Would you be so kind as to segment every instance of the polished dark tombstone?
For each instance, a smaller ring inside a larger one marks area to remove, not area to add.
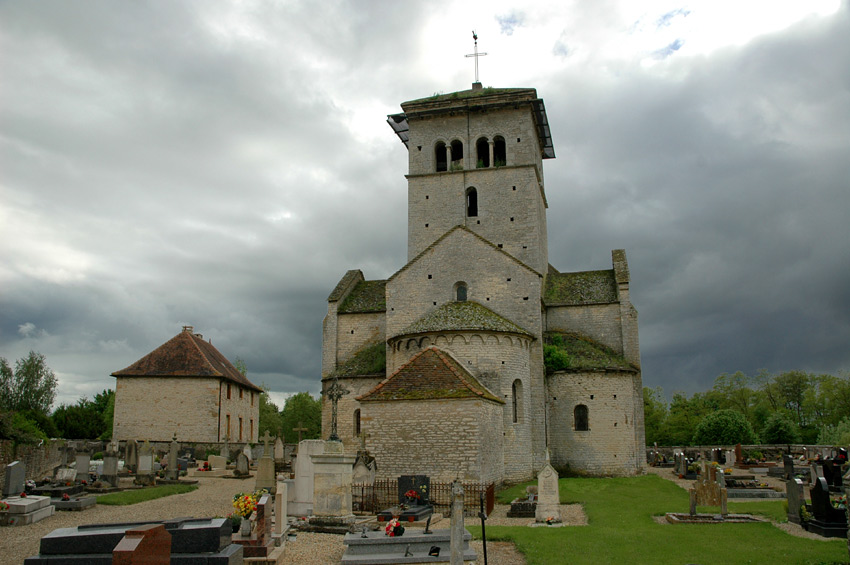
[[[808,531],[826,537],[834,537],[843,538],[847,536],[848,528],[846,510],[833,507],[829,495],[829,485],[824,477],[819,477],[810,489],[812,513],[814,517],[808,523]]]
[[[788,455],[783,455],[783,476],[786,481],[794,478],[795,474],[794,465],[794,461],[792,457]]]
[[[398,477],[398,505],[382,511],[377,514],[378,522],[390,521],[395,516],[402,522],[412,522],[425,520],[433,514],[433,507],[430,503],[430,477],[423,475],[409,475]],[[407,496],[411,491],[415,492],[418,496]]]
[[[230,521],[223,518],[205,519],[180,518],[166,521],[91,525],[57,529],[41,538],[39,555],[25,559],[25,565],[108,564],[112,562],[112,552],[125,536],[126,532],[150,524],[162,524],[171,536],[171,563],[175,565],[184,563],[195,565],[237,565],[243,563],[243,551],[241,546],[231,544],[232,527]]]

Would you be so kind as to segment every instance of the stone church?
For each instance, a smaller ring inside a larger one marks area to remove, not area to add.
[[[394,478],[402,474],[426,474],[439,481],[517,482],[533,478],[544,464],[548,448],[554,467],[594,475],[628,475],[642,472],[645,460],[643,408],[637,314],[629,299],[629,270],[624,250],[613,250],[611,270],[562,273],[549,264],[543,160],[555,157],[544,103],[531,88],[483,88],[475,82],[472,89],[402,103],[402,113],[389,116],[388,122],[408,150],[408,262],[386,280],[367,280],[361,270],[348,270],[330,294],[323,326],[323,392],[336,380],[349,392],[338,401],[338,434],[351,454],[364,446],[376,460],[378,478]],[[323,426],[326,437],[331,424],[332,402],[323,400]]]

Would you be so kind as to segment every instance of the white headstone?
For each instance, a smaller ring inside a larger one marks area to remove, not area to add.
[[[314,474],[314,467],[311,455],[322,454],[324,450],[324,440],[304,440],[299,443],[297,456],[294,461],[295,483],[292,496],[292,503],[289,507],[289,514],[296,516],[310,516],[313,512]]]
[[[274,504],[275,526],[275,533],[280,536],[283,532],[288,520],[287,511],[287,484],[283,481],[277,481],[277,485]]]
[[[274,461],[284,461],[284,444],[280,437],[277,437],[274,443]]]
[[[243,448],[242,452],[244,453],[247,458],[249,462],[253,461],[253,454],[249,444],[246,444]]]
[[[547,450],[546,463],[538,475],[538,502],[536,508],[535,521],[541,523],[545,522],[552,523],[561,523],[559,493],[558,474],[551,465],[549,461],[549,455]]]

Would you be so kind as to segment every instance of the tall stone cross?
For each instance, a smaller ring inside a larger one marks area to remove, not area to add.
[[[324,393],[331,402],[332,406],[331,431],[328,441],[340,441],[340,440],[337,434],[337,418],[338,412],[337,407],[339,399],[343,396],[348,394],[350,391],[339,384],[336,376],[335,375],[333,383]]]
[[[466,58],[475,57],[475,82],[477,83],[479,82],[478,59],[481,56],[486,56],[488,53],[479,53],[477,47],[477,35],[474,29],[472,33],[473,35],[475,49],[473,54],[469,54],[465,55]]]
[[[310,430],[304,426],[302,421],[298,421],[298,428],[293,428],[293,431],[298,433],[298,441],[299,445],[302,439],[302,432],[306,432]]]
[[[264,436],[260,438],[264,444],[264,448],[263,457],[270,457],[269,444],[272,438],[269,433],[268,429],[264,432]]]
[[[361,431],[360,436],[360,449],[361,451],[366,452],[366,439],[372,434],[368,434],[364,431]]]

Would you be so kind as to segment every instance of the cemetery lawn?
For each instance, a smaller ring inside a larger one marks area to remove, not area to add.
[[[97,496],[97,504],[102,505],[130,505],[173,495],[187,493],[198,489],[196,485],[164,485],[162,486],[125,491]]]
[[[559,481],[561,504],[582,503],[589,525],[563,528],[487,526],[487,540],[512,541],[525,556],[530,565],[622,563],[679,565],[687,563],[759,564],[764,563],[805,564],[848,563],[847,541],[840,539],[826,541],[812,540],[793,536],[768,523],[699,525],[659,524],[652,518],[670,512],[688,513],[688,493],[672,482],[652,474],[638,477],[618,478],[566,478]],[[729,512],[758,514],[784,521],[783,501],[729,503]],[[526,482],[498,493],[499,503],[506,504],[525,493]],[[481,538],[480,521],[470,519],[467,524],[474,537]],[[719,508],[700,511],[719,513]]]

